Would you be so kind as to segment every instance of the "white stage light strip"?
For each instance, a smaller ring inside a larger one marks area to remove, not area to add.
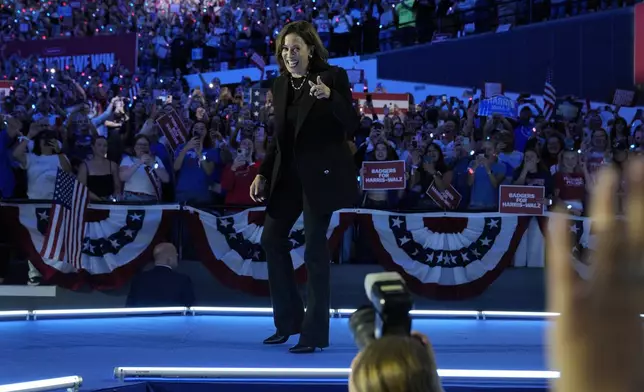
[[[238,307],[207,307],[197,306],[195,307],[191,307],[187,310],[194,315],[199,314],[208,314],[231,315],[273,315],[273,308],[256,308],[248,307],[250,308]],[[330,315],[334,314],[338,311],[334,309],[330,309]]]
[[[207,379],[246,378],[250,379],[257,378],[263,379],[271,378],[317,379],[324,378],[329,379],[348,378],[351,369],[345,368],[209,368],[179,367],[117,367],[114,371],[114,377],[121,380],[129,378],[196,378]],[[559,372],[551,371],[496,370],[441,369],[440,369],[438,373],[441,378],[472,378],[495,379],[523,379],[540,380],[555,379],[559,377]]]
[[[231,315],[238,314],[261,315],[272,315],[273,311],[273,308],[249,307],[215,307],[195,306],[188,309],[192,314],[222,314]]]
[[[133,315],[156,314],[165,314],[172,313],[185,314],[189,308],[183,307],[151,307],[149,308],[113,308],[91,309],[63,309],[41,310],[34,310],[32,314],[34,318],[52,316],[88,316],[111,315]]]
[[[15,310],[11,311],[0,311],[0,319],[7,318],[14,319],[18,318],[22,318],[29,319],[30,312],[26,310]]]
[[[122,308],[76,309],[58,309],[29,311],[25,310],[0,311],[0,319],[16,319],[23,318],[28,319],[33,315],[33,321],[40,317],[63,317],[102,316],[128,316],[164,314],[185,314],[242,315],[271,316],[273,312],[272,308],[252,307],[206,307],[198,306],[189,308],[183,307]],[[491,311],[427,310],[413,310],[409,313],[415,318],[431,317],[442,318],[472,317],[477,319],[484,318],[529,319],[545,319],[557,317],[560,313],[548,312]],[[330,309],[330,316],[351,316],[357,309]],[[639,316],[644,318],[644,313]]]
[[[25,392],[48,391],[64,389],[72,390],[78,390],[82,384],[82,378],[78,376],[69,376],[65,377],[41,380],[20,383],[0,385],[0,392]]]
[[[547,312],[532,312],[510,311],[482,311],[481,313],[484,318],[487,317],[512,318],[547,318],[558,317],[561,313]]]
[[[477,318],[481,315],[479,311],[465,311],[433,310],[411,310],[410,313],[412,316],[431,317],[473,317]],[[338,309],[337,312],[340,316],[349,316],[353,314],[357,309]]]

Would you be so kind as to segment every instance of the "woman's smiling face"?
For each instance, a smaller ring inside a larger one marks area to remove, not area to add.
[[[305,74],[308,69],[309,63],[309,56],[311,52],[309,48],[301,37],[296,34],[292,33],[285,36],[281,54],[283,61],[288,72],[297,76],[301,76]]]

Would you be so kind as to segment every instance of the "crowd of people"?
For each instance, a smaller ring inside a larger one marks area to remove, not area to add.
[[[86,86],[92,73],[70,69],[53,73],[43,68],[37,82],[16,83],[11,95],[1,102],[5,119],[0,140],[0,194],[5,198],[52,199],[58,167],[74,173],[90,189],[92,201],[180,202],[206,206],[253,206],[248,189],[257,172],[273,133],[273,110],[270,90],[251,90],[265,95],[261,108],[248,108],[246,96],[251,92],[249,83],[234,87],[222,86],[215,79],[189,91],[179,74],[168,95],[153,98],[145,85],[136,97],[129,95],[119,83]],[[385,107],[379,116],[373,107],[356,107],[362,121],[349,142],[355,152],[356,178],[361,177],[360,168],[365,161],[406,161],[406,189],[386,191],[368,190],[356,196],[356,205],[369,208],[431,210],[443,209],[425,192],[432,183],[442,191],[451,185],[462,197],[456,210],[488,211],[498,209],[498,187],[504,184],[544,186],[548,200],[565,201],[573,214],[584,215],[587,191],[598,168],[608,164],[621,167],[631,154],[639,154],[644,130],[640,111],[632,118],[619,117],[619,108],[608,106],[587,110],[573,119],[557,115],[547,120],[531,98],[521,97],[518,118],[478,115],[478,100],[430,96],[419,104],[411,103],[407,112]],[[170,148],[156,121],[161,116],[175,112],[182,120],[189,134],[185,144]],[[108,80],[120,81],[117,68],[113,66]]]
[[[435,200],[425,193],[432,182],[442,191],[451,185],[462,197],[456,210],[495,211],[498,207],[500,185],[528,185],[544,187],[548,204],[565,203],[572,214],[584,215],[588,192],[594,181],[594,173],[605,164],[621,168],[632,154],[641,154],[642,128],[641,112],[628,119],[619,116],[619,108],[608,106],[592,109],[574,118],[556,116],[546,119],[541,110],[530,98],[522,97],[518,118],[506,118],[500,115],[478,116],[478,103],[475,99],[465,102],[452,98],[430,97],[405,117],[388,114],[380,121],[364,116],[356,140],[359,146],[356,153],[356,161],[371,160],[405,160],[408,173],[407,189],[403,191],[366,191],[362,200],[365,207],[440,210]]]
[[[439,33],[442,37],[491,31],[500,25],[518,25],[633,4],[636,0],[551,0],[547,1],[535,0],[456,0],[312,0],[298,1],[288,0],[277,2],[270,0],[207,0],[199,1],[141,0],[90,2],[61,0],[49,1],[25,0],[18,2],[9,2],[0,8],[0,32],[3,42],[17,40],[22,41],[113,34],[137,33],[139,42],[139,66],[145,72],[154,69],[171,73],[178,68],[185,72],[208,72],[230,67],[249,67],[248,52],[254,51],[268,58],[274,45],[273,41],[286,22],[298,20],[308,20],[313,22],[325,44],[334,56],[369,53],[430,41]]]

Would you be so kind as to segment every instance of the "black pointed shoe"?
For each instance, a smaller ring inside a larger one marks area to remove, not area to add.
[[[313,346],[309,346],[303,345],[298,343],[298,344],[288,349],[290,353],[299,354],[307,354],[315,352],[318,348],[318,347]],[[319,348],[320,351],[323,351],[322,348]]]
[[[267,338],[263,341],[263,344],[270,345],[274,345],[283,344],[287,342],[290,336],[288,335],[282,335],[278,333],[275,333],[275,334]]]

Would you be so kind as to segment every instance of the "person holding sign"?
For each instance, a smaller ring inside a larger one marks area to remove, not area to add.
[[[435,186],[438,191],[442,192],[451,184],[452,178],[452,172],[446,164],[443,153],[438,144],[432,143],[427,148],[426,155],[420,155],[412,154],[412,170],[410,170],[409,191],[407,201],[409,208],[422,208],[435,209],[442,208],[432,198],[427,196],[426,192],[430,186]]]
[[[403,195],[404,189],[395,190],[387,189],[373,189],[369,190],[365,190],[362,203],[363,207],[373,209],[383,209],[394,208],[399,200]],[[375,142],[374,150],[370,153],[366,154],[366,161],[378,161],[382,162],[389,161],[397,161],[398,159],[396,152],[387,142],[383,141]],[[360,177],[364,179],[365,177],[364,168],[360,170]]]
[[[274,112],[274,135],[259,170],[250,187],[250,197],[257,202],[268,201],[261,241],[266,257],[276,333],[264,340],[264,344],[284,344],[291,335],[300,334],[299,343],[288,351],[295,353],[310,353],[329,344],[330,257],[326,237],[332,213],[341,208],[353,206],[358,196],[356,170],[348,142],[358,125],[358,117],[352,105],[352,95],[346,70],[327,64],[328,54],[313,26],[304,20],[286,24],[276,40],[276,53],[281,75],[275,79],[272,89]],[[303,212],[306,247],[304,257],[308,275],[308,291],[306,312],[297,288],[291,256],[292,243],[289,236],[293,226]]]

